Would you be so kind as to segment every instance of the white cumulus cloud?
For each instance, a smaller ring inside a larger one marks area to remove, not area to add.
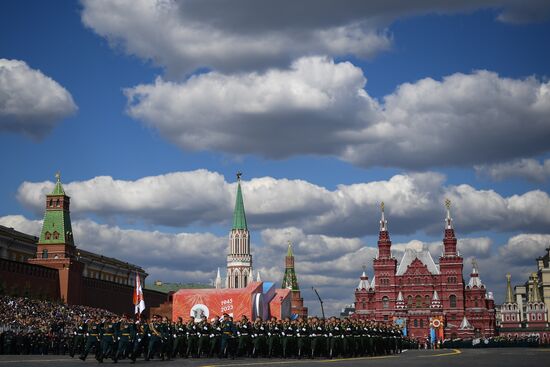
[[[511,178],[522,178],[536,182],[545,182],[550,176],[550,159],[547,159],[541,162],[535,159],[518,159],[511,161],[488,165],[477,165],[474,167],[478,176],[487,177],[496,181],[500,181]]]
[[[126,52],[167,68],[173,74],[192,71],[203,67],[225,71],[260,69],[271,66],[287,66],[290,61],[302,56],[317,55],[370,57],[391,47],[392,36],[386,29],[394,19],[431,13],[446,14],[488,8],[498,9],[500,21],[517,23],[545,19],[548,15],[550,7],[545,0],[481,0],[476,2],[423,0],[417,1],[372,1],[354,0],[343,3],[329,0],[308,0],[300,1],[282,0],[271,3],[253,0],[238,0],[227,2],[196,0],[179,1],[167,0],[120,0],[116,1],[98,0],[83,0],[82,22],[96,33],[108,40],[113,47],[119,47]]]
[[[302,180],[277,179],[270,177],[260,177],[242,182],[243,192],[248,223],[252,230],[296,228],[291,231],[297,241],[309,242],[307,234],[352,238],[378,232],[381,200],[386,203],[386,215],[391,233],[406,234],[422,231],[433,234],[443,231],[444,208],[442,204],[447,197],[452,201],[452,214],[458,235],[483,230],[504,231],[546,231],[550,223],[550,198],[545,191],[535,190],[506,197],[492,190],[480,190],[470,185],[447,185],[443,175],[433,172],[394,175],[388,180],[342,185],[333,190]],[[183,228],[193,224],[230,226],[237,184],[228,182],[219,173],[202,170],[185,172],[177,172],[141,178],[134,181],[118,180],[108,176],[95,177],[89,180],[66,183],[64,189],[72,198],[71,202],[73,217],[79,218],[94,214],[110,221],[131,223],[136,220],[149,223]],[[53,189],[54,182],[23,182],[18,189],[17,196],[19,201],[40,216],[43,212],[44,196]],[[278,242],[282,232],[277,232]]]
[[[550,150],[550,82],[542,82],[533,77],[522,79],[505,78],[488,71],[476,71],[470,74],[456,73],[439,80],[428,78],[400,85],[381,102],[370,97],[365,89],[366,79],[361,69],[348,62],[337,62],[325,57],[305,57],[296,61],[287,69],[270,69],[264,72],[228,74],[213,72],[196,75],[184,82],[171,82],[159,77],[153,84],[143,84],[124,90],[128,100],[127,112],[132,117],[159,131],[162,136],[185,150],[199,151],[207,150],[238,154],[253,154],[275,159],[307,154],[334,156],[362,167],[398,167],[414,169],[443,166],[467,166],[505,161],[518,157],[541,154]]]
[[[70,93],[58,83],[38,70],[30,68],[24,61],[16,60],[0,59],[0,132],[11,132],[22,133],[36,139],[42,138],[46,135],[63,119],[75,113],[77,108]]]

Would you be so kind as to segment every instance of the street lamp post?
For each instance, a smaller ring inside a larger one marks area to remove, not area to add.
[[[323,302],[317,290],[313,287],[312,288],[313,292],[314,291],[318,298],[321,306],[322,316],[324,320],[325,318],[325,314],[323,304]]]

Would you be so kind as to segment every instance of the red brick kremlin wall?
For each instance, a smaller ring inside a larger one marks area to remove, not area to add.
[[[32,298],[55,300],[60,300],[59,279],[59,274],[58,270],[49,268],[43,266],[9,260],[0,258],[0,294],[19,296],[24,296]]]
[[[0,294],[16,296],[21,296],[38,299],[57,300],[61,301],[59,270],[29,263],[13,261],[0,258]],[[84,277],[71,278],[70,282],[79,288],[80,300],[76,303],[93,307],[102,308],[118,314],[133,314],[133,287],[112,282]],[[143,289],[146,306],[146,318],[150,308],[158,306],[167,300],[168,295],[160,292]]]

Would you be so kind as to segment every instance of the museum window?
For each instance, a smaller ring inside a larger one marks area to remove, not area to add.
[[[418,294],[415,298],[416,308],[422,308],[422,297],[419,295]]]
[[[426,307],[429,307],[431,302],[430,297],[431,296],[427,295],[425,297],[425,303]]]
[[[424,326],[424,321],[422,318],[420,321],[420,327],[423,328]]]
[[[42,253],[42,257],[43,259],[47,259],[48,257],[48,251],[47,249],[43,249]]]
[[[238,282],[238,277],[239,276],[235,275],[234,280],[235,284],[234,285],[235,288],[238,288],[239,287]]]
[[[389,298],[386,296],[385,295],[382,299],[383,307],[385,309],[389,308]]]
[[[413,306],[413,298],[410,294],[407,298],[407,302],[408,308],[412,308]]]
[[[418,320],[416,319],[414,319],[414,327],[418,327]]]
[[[457,299],[455,295],[450,295],[449,299],[450,303],[450,307],[454,308],[457,307]]]
[[[244,287],[248,286],[247,285],[247,275],[244,275],[243,286]]]

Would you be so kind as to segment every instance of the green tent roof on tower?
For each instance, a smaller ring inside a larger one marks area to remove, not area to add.
[[[73,239],[72,227],[68,205],[59,205],[60,200],[59,198],[55,201],[51,200],[50,202],[54,202],[54,205],[50,204],[46,209],[43,221],[39,242],[43,244],[72,243]],[[53,191],[46,197],[57,196],[65,196],[61,201],[66,203],[68,199],[63,189],[60,179],[59,171],[56,175],[57,181]]]
[[[247,225],[244,206],[241,188],[240,179],[241,173],[237,173],[238,184],[236,200],[234,211],[233,220],[233,229],[242,229],[247,230]]]
[[[60,180],[60,172],[56,173],[56,183],[54,189],[50,195],[65,195],[65,193]]]

